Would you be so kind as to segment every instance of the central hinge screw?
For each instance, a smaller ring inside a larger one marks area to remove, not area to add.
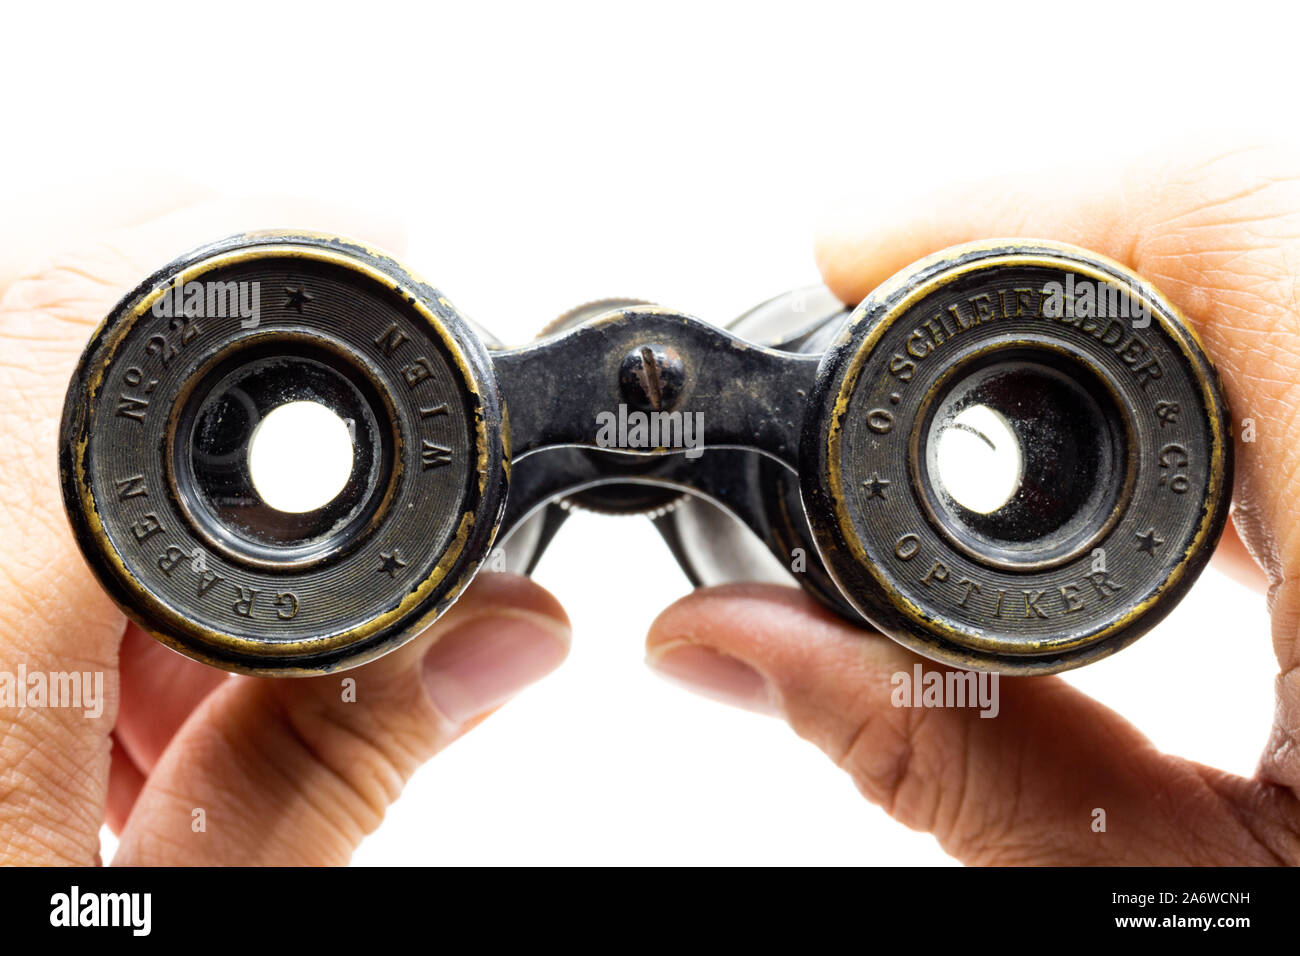
[[[658,411],[671,409],[678,400],[685,382],[684,364],[676,350],[661,344],[649,343],[629,351],[622,360],[620,371],[620,388],[627,403],[641,410]]]

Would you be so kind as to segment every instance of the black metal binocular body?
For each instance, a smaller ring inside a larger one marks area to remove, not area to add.
[[[539,341],[505,349],[459,314],[445,297],[380,252],[322,235],[246,234],[206,246],[159,270],[122,300],[92,338],[71,383],[62,424],[60,468],[67,511],[84,554],[107,590],[139,624],[181,653],[229,670],[283,676],[355,666],[399,646],[446,610],[484,564],[529,571],[570,507],[651,516],[690,578],[698,584],[754,576],[797,581],[828,606],[932,658],[958,666],[1018,673],[1056,672],[1102,657],[1136,639],[1167,613],[1205,566],[1227,518],[1232,468],[1229,416],[1212,367],[1186,323],[1159,293],[1120,265],[1060,243],[1008,240],[958,246],[905,268],[849,313],[822,292],[793,293],[760,306],[724,330],[667,308],[623,299],[590,304],[560,318]],[[327,504],[303,513],[278,510],[262,500],[249,469],[249,442],[270,411],[295,400],[319,403],[347,422],[354,454],[344,488]]]

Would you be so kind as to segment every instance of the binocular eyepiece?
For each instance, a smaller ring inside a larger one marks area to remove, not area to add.
[[[1118,264],[1064,244],[1010,239],[957,246],[903,269],[849,313],[817,291],[780,296],[723,329],[639,300],[606,300],[574,310],[531,345],[506,349],[460,315],[443,295],[379,252],[327,235],[244,234],[201,248],[150,276],[115,307],[88,344],[68,392],[59,444],[64,503],[81,548],[105,589],[143,627],[183,654],[232,671],[276,675],[317,674],[356,665],[397,647],[441,615],[486,563],[529,571],[570,507],[649,515],[696,584],[752,575],[796,581],[837,612],[946,664],[1011,673],[1050,673],[1093,661],[1127,645],[1164,617],[1202,570],[1226,522],[1232,482],[1230,420],[1215,372],[1188,325],[1157,291]],[[254,473],[251,451],[271,413],[294,402],[322,406],[344,423],[351,452],[334,497],[305,511],[275,506]]]

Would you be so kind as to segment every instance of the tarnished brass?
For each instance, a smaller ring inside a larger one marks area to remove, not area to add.
[[[1056,671],[1105,656],[1140,636],[1170,610],[1207,561],[1226,521],[1231,485],[1230,420],[1213,370],[1189,326],[1160,294],[1119,265],[1066,246],[1044,243],[987,243],[959,247],[922,261],[890,280],[863,303],[829,348],[813,401],[819,420],[804,432],[803,500],[821,553],[842,594],[880,628],[920,652],[954,664],[1021,673]],[[964,409],[977,405],[997,412],[1024,449],[1018,486],[1010,500],[986,515],[962,506],[945,493],[936,474],[935,438]]]
[[[1186,323],[1158,293],[1119,265],[1067,246],[1035,241],[984,243],[949,249],[898,274],[849,314],[823,293],[794,292],[748,312],[727,332],[670,309],[631,299],[601,300],[560,317],[536,343],[505,349],[460,316],[445,298],[381,254],[334,237],[248,234],[202,248],[153,275],[121,302],[93,337],[69,390],[59,457],[66,503],[78,540],[107,591],[139,622],[178,651],[227,669],[292,676],[355,665],[395,647],[443,612],[502,541],[508,568],[530,571],[571,507],[650,516],[696,584],[738,577],[797,581],[837,612],[946,663],[1024,674],[1057,671],[1106,655],[1142,634],[1169,610],[1202,569],[1225,522],[1232,477],[1228,416],[1213,370]],[[328,406],[353,427],[353,473],[341,494],[315,511],[291,515],[266,505],[249,480],[248,444],[261,418],[283,403],[306,399]],[[1006,484],[1002,498],[967,499],[951,466],[952,435],[1006,454],[984,470]]]
[[[506,468],[499,407],[484,346],[440,295],[376,252],[326,236],[241,236],[197,251],[154,275],[120,303],[95,333],[74,376],[63,418],[60,465],[68,514],[86,557],[109,593],[149,632],[187,655],[232,670],[276,674],[314,673],[365,661],[401,643],[448,606],[466,584],[492,541],[503,502]],[[303,514],[279,513],[262,502],[250,480],[247,446],[262,416],[284,403],[302,399],[323,404],[353,425],[354,467],[344,490],[324,508]]]

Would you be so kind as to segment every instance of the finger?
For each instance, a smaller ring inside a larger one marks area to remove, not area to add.
[[[119,659],[121,699],[115,737],[134,765],[146,775],[150,773],[172,738],[193,711],[209,694],[228,680],[230,675],[225,672],[188,659],[160,643],[133,623],[128,623],[122,642]]]
[[[1268,581],[1259,564],[1247,548],[1234,524],[1229,522],[1225,529],[1212,559],[1215,567],[1239,583],[1261,593],[1267,591]]]
[[[125,229],[52,258],[10,282],[0,300],[0,389],[7,397],[0,454],[0,518],[8,542],[0,561],[0,667],[9,672],[60,674],[75,671],[104,689],[97,716],[86,717],[84,708],[27,708],[6,710],[0,717],[0,773],[6,786],[0,806],[0,856],[14,862],[90,862],[96,857],[110,765],[110,735],[118,710],[117,651],[125,623],[85,567],[67,527],[55,472],[58,421],[69,377],[91,330],[122,294],[157,267],[196,244],[243,229],[265,226],[331,227],[375,243],[395,244],[401,235],[369,213],[348,218],[342,209],[311,210],[305,203],[250,201],[199,204]]]
[[[151,865],[268,864],[337,864],[346,862],[359,841],[377,825],[414,769],[506,700],[559,665],[568,651],[568,620],[554,599],[528,579],[502,574],[484,574],[445,617],[405,648],[346,674],[301,680],[237,679],[211,693],[174,737],[140,795],[113,862]],[[195,810],[201,810],[206,831],[194,833]],[[349,696],[343,680],[355,680],[355,695]]]
[[[1160,754],[1139,732],[1116,714],[1055,678],[1000,678],[977,707],[894,706],[916,702],[900,690],[919,664],[925,672],[949,673],[885,639],[844,623],[797,590],[767,585],[734,585],[698,591],[667,609],[652,626],[647,643],[649,664],[669,679],[715,698],[780,715],[850,774],[863,794],[909,827],[933,833],[948,852],[971,864],[1275,863],[1280,853],[1294,848],[1284,807],[1291,805],[1273,788]],[[1105,832],[1094,831],[1098,810],[1104,811]]]
[[[1251,148],[1196,157],[1189,154],[1083,180],[1055,177],[1023,182],[1007,180],[914,203],[907,213],[887,221],[865,222],[857,235],[833,228],[818,244],[818,259],[827,283],[846,300],[854,301],[908,261],[953,243],[978,238],[1014,235],[1069,241],[1115,258],[1148,279],[1177,305],[1196,327],[1221,374],[1234,419],[1254,440],[1237,442],[1233,521],[1245,550],[1267,575],[1274,647],[1281,669],[1275,732],[1262,768],[1265,775],[1300,791],[1300,515],[1300,325],[1296,311],[1296,290],[1300,266],[1300,156],[1276,149]],[[1226,554],[1241,557],[1230,542]]]
[[[134,762],[115,736],[112,742],[110,773],[106,801],[105,820],[115,834],[121,833],[138,796],[144,785],[146,776]]]
[[[57,192],[33,192],[27,183],[14,184],[18,194],[0,199],[5,211],[5,230],[0,236],[0,297],[13,279],[37,270],[42,263],[68,247],[127,227],[147,222],[174,210],[212,198],[213,190],[166,174],[134,171],[106,178],[92,179],[60,188]]]

